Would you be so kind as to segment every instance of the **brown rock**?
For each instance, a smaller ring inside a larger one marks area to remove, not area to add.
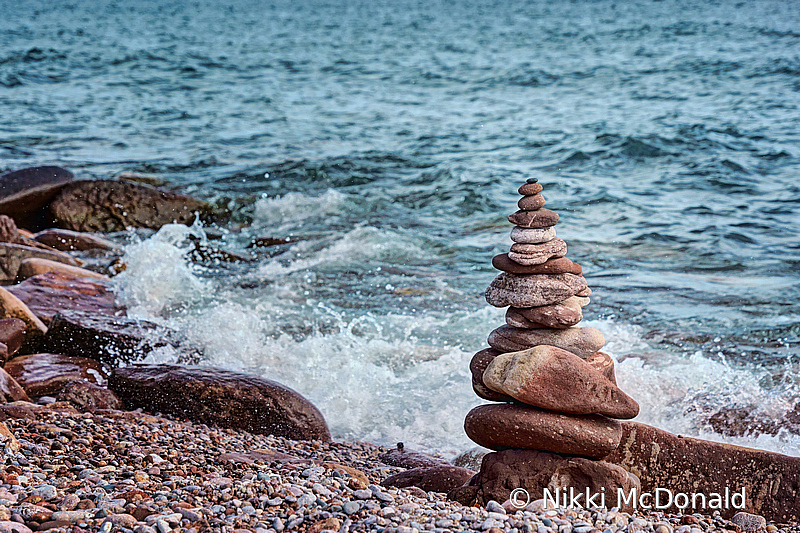
[[[67,383],[77,379],[86,380],[93,383],[100,384],[104,383],[106,376],[98,362],[92,359],[47,353],[41,353],[16,357],[7,362],[4,368],[22,387],[30,397],[51,396],[57,396]]]
[[[62,271],[53,271],[31,277],[19,284],[8,288],[8,290],[26,304],[35,315],[45,323],[50,323],[58,311],[85,311],[98,315],[102,314],[115,316],[124,315],[124,308],[117,304],[112,282],[98,278],[89,278]]]
[[[68,254],[54,250],[51,251],[18,244],[6,243],[0,242],[0,280],[10,281],[16,279],[17,273],[23,261],[29,258],[37,258],[46,259],[74,266],[78,266],[82,263]]]
[[[470,439],[480,445],[493,450],[508,448],[535,449],[602,459],[618,446],[622,435],[622,429],[619,421],[599,415],[567,415],[516,404],[491,404],[476,407],[469,412],[465,420],[465,430]]]
[[[447,496],[449,500],[457,502],[464,506],[470,507],[476,504],[479,488],[478,486],[465,485],[463,486],[454,488],[447,492]]]
[[[510,259],[507,254],[499,254],[493,258],[492,263],[496,269],[513,274],[561,274],[568,273],[578,275],[582,275],[582,268],[577,264],[565,257],[555,258],[551,259],[540,265],[522,265]]]
[[[13,219],[5,215],[0,215],[0,242],[4,242],[18,244],[23,244],[23,239]]]
[[[36,241],[61,251],[81,251],[92,250],[119,251],[122,249],[112,242],[104,238],[88,233],[55,228],[49,228],[33,235]]]
[[[24,280],[37,275],[49,272],[60,272],[75,277],[79,277],[110,280],[108,276],[79,267],[67,265],[63,263],[41,258],[29,258],[23,260],[17,273],[17,280]]]
[[[653,493],[656,488],[668,488],[674,493],[702,493],[708,496],[714,493],[723,494],[727,486],[731,495],[745,490],[745,508],[723,507],[720,511],[727,519],[739,510],[762,515],[768,520],[785,523],[800,521],[800,500],[798,494],[800,483],[800,458],[759,450],[675,435],[653,427],[634,422],[622,422],[622,437],[620,447],[605,459],[619,465],[641,478],[642,492]],[[675,513],[675,506],[663,511]]]
[[[536,346],[527,350],[499,355],[492,360],[483,374],[483,384],[495,391],[510,396],[523,403],[537,407],[563,413],[582,415],[596,413],[619,419],[629,419],[638,415],[639,407],[636,402],[607,379],[592,366],[572,353],[550,346]]]
[[[76,231],[105,233],[124,230],[128,227],[158,229],[163,225],[175,222],[189,225],[195,220],[195,213],[205,214],[209,209],[206,203],[181,194],[161,191],[149,186],[125,182],[105,180],[96,181],[79,181],[66,185],[50,205],[50,212],[60,227]]]
[[[486,301],[493,306],[500,307],[512,306],[518,308],[524,308],[548,305],[560,302],[567,299],[586,287],[586,281],[583,277],[570,274],[544,275],[519,275],[502,272],[495,278],[487,289],[485,295]]]
[[[341,522],[338,518],[334,517],[329,517],[324,519],[315,521],[314,523],[310,525],[306,531],[306,533],[320,533],[323,531],[339,531],[341,528]]]
[[[521,351],[540,345],[554,346],[573,353],[584,360],[602,348],[605,344],[603,334],[598,330],[591,327],[573,327],[566,329],[554,329],[550,328],[532,329],[516,328],[508,325],[504,325],[490,332],[488,340],[490,346],[504,353]]]
[[[613,360],[606,352],[598,351],[587,358],[585,362],[593,367],[611,382],[616,385],[615,373]]]
[[[73,173],[58,167],[46,166],[28,168],[8,173],[0,177],[0,214],[5,214],[13,217],[18,225],[29,228],[39,228],[47,225],[46,207],[64,185],[74,179]]]
[[[540,193],[543,189],[542,185],[538,183],[526,183],[519,187],[518,191],[520,195],[532,195]]]
[[[309,459],[305,459],[292,455],[272,450],[264,449],[257,449],[244,452],[227,452],[219,456],[219,461],[227,461],[237,463],[253,464],[258,461],[265,463],[269,463],[276,462],[286,464],[307,464],[311,462]]]
[[[518,202],[518,206],[520,210],[528,211],[533,210],[538,210],[542,208],[545,204],[545,200],[542,195],[537,193],[538,194],[523,196]]]
[[[380,484],[386,487],[395,487],[402,488],[415,486],[427,492],[439,492],[446,493],[452,489],[460,487],[466,483],[475,475],[474,471],[460,467],[439,465],[441,466],[420,467],[411,469],[389,476]]]
[[[126,407],[114,392],[103,386],[84,380],[74,380],[64,385],[57,397],[58,401],[67,402],[80,411],[93,413],[102,410],[112,409],[115,410],[122,410]]]
[[[516,243],[512,245],[508,255],[511,260],[523,265],[536,265],[544,263],[550,259],[566,256],[567,251],[567,244],[561,239],[557,237],[547,242],[538,244],[528,244]]]
[[[510,237],[515,243],[532,244],[545,243],[556,238],[556,232],[554,227],[534,229],[530,228],[522,228],[517,226],[512,229]]]
[[[4,364],[5,360],[13,356],[21,347],[25,337],[26,323],[20,319],[12,318],[0,319],[0,344],[5,345],[4,355],[0,359],[0,367]]]
[[[45,324],[16,296],[4,288],[0,286],[0,318],[16,318],[21,320],[26,323],[25,336],[21,349],[31,349],[39,342],[47,331]]]
[[[577,298],[571,297],[563,301],[545,306],[526,308],[508,308],[505,321],[510,325],[515,327],[531,329],[546,327],[561,329],[566,329],[579,323],[582,319],[582,308]]]
[[[182,346],[179,333],[149,321],[78,311],[63,311],[56,314],[51,321],[49,329],[41,344],[41,351],[81,357],[88,357],[113,367],[123,362],[129,362],[141,359],[156,348],[168,347],[180,353],[182,359],[193,360],[197,354],[190,349]]]
[[[210,368],[161,364],[136,364],[115,369],[109,380],[109,386],[130,409],[141,408],[151,412],[160,412],[178,415],[200,423],[261,434],[272,434],[298,440],[318,440],[329,441],[331,437],[326,423],[320,412],[307,400],[295,391],[276,382],[245,374]]]
[[[16,380],[7,373],[4,368],[0,368],[0,403],[4,404],[19,401],[31,402],[31,400],[24,390],[16,381]]]
[[[488,501],[507,501],[514,489],[523,488],[528,491],[531,501],[542,498],[546,488],[554,498],[557,490],[560,497],[571,488],[577,493],[585,493],[588,488],[591,498],[593,494],[606,495],[605,507],[615,506],[617,492],[619,488],[626,494],[639,487],[636,478],[629,475],[623,468],[605,461],[597,461],[576,457],[568,457],[536,450],[518,450],[514,449],[487,454],[483,462],[480,473],[474,483],[479,487],[477,498],[479,502],[485,505]],[[633,512],[631,506],[621,509],[622,512]],[[595,496],[592,501],[600,505],[600,496]],[[579,504],[589,507],[584,497]],[[559,503],[559,507],[570,507]]]
[[[406,449],[402,443],[398,443],[397,448],[379,454],[379,459],[387,465],[396,466],[408,469],[447,465],[451,464],[444,459],[432,456],[431,455]]]
[[[513,224],[525,228],[541,228],[553,226],[557,224],[559,218],[559,214],[547,209],[543,208],[535,211],[526,211],[520,210],[508,216],[508,220]]]
[[[509,402],[513,401],[512,397],[495,391],[486,386],[483,381],[483,373],[494,358],[500,355],[500,352],[492,348],[488,348],[480,351],[474,355],[470,363],[470,368],[472,375],[472,383],[473,389],[479,397],[492,401]]]
[[[587,297],[591,296],[592,292],[590,288],[588,286],[587,288],[580,292],[575,294],[578,297]]]

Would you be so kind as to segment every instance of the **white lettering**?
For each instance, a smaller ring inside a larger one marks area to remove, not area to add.
[[[655,488],[655,509],[665,509],[671,506],[673,502],[673,496],[672,492],[668,489],[662,488]],[[661,495],[668,496],[668,500],[667,503],[661,503]]]

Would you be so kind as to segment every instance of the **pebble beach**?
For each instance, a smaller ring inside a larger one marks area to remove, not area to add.
[[[523,533],[611,533],[617,531],[659,533],[700,533],[714,531],[800,531],[799,525],[733,523],[718,516],[622,513],[614,509],[543,509],[540,501],[535,501],[522,511],[490,501],[486,508],[461,506],[440,493],[380,486],[382,479],[403,469],[383,464],[377,456],[388,449],[368,443],[299,441],[220,429],[137,412],[81,413],[58,403],[47,406],[17,404],[4,407],[5,426],[15,437],[3,436],[4,460],[0,490],[0,531],[107,532],[272,532],[373,531],[393,533],[476,531]]]

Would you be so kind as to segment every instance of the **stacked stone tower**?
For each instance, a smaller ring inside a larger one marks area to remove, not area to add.
[[[473,387],[478,396],[496,403],[476,407],[466,417],[465,428],[469,437],[478,444],[494,450],[535,450],[591,459],[602,459],[619,445],[622,432],[619,419],[630,419],[638,414],[638,404],[616,386],[613,361],[602,349],[606,340],[596,328],[578,326],[591,293],[579,265],[566,258],[567,244],[555,235],[558,213],[543,208],[545,202],[537,179],[532,178],[520,187],[519,210],[508,217],[512,225],[511,238],[514,242],[509,253],[496,256],[492,264],[501,272],[485,292],[486,302],[498,307],[507,307],[506,323],[490,333],[488,340],[490,347],[475,354],[471,363]]]

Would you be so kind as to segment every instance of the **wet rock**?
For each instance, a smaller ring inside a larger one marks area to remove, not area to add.
[[[63,186],[74,179],[74,174],[62,168],[50,166],[27,168],[8,173],[0,177],[0,213],[10,216],[16,221],[17,225],[31,229],[36,229],[47,226],[48,219],[46,208],[52,199],[56,196]]]
[[[542,228],[557,225],[559,218],[559,214],[545,208],[533,211],[528,211],[520,210],[508,216],[508,220],[513,224],[525,228]]]
[[[444,466],[450,465],[446,460],[424,453],[406,449],[402,443],[398,443],[394,449],[379,454],[379,458],[384,464],[410,469],[423,467]]]
[[[605,345],[605,340],[601,332],[595,328],[589,327],[573,327],[566,329],[553,329],[549,328],[531,329],[516,328],[508,325],[504,325],[490,332],[488,340],[490,346],[502,352],[517,352],[541,345],[554,346],[570,352],[584,359],[601,349]]]
[[[154,350],[161,349],[174,353],[176,351],[189,361],[196,357],[196,352],[181,345],[179,335],[175,332],[157,324],[142,320],[98,314],[80,311],[63,311],[56,314],[51,321],[49,329],[41,344],[42,351],[95,359],[112,367],[118,366],[122,362],[130,362],[142,358]]]
[[[93,413],[102,410],[112,409],[115,410],[121,410],[125,409],[123,402],[119,399],[115,393],[106,387],[84,380],[74,380],[64,385],[57,397],[57,401],[67,402],[80,411]]]
[[[653,427],[634,422],[622,422],[621,444],[606,460],[623,467],[640,478],[643,491],[652,492],[657,488],[667,487],[674,493],[723,493],[727,486],[731,494],[745,491],[747,512],[761,515],[768,520],[784,523],[800,520],[800,501],[797,496],[800,485],[800,458],[769,452],[675,435]],[[720,509],[723,517],[729,518],[740,511],[732,506]],[[664,512],[675,512],[674,506]]]
[[[124,315],[124,308],[117,304],[112,281],[96,278],[89,278],[62,271],[53,271],[30,277],[17,285],[8,287],[9,291],[17,297],[43,322],[50,323],[57,312],[66,311],[85,311],[95,315],[108,315],[115,316]]]
[[[613,359],[606,352],[599,351],[587,357],[586,362],[597,370],[611,382],[616,385],[616,380],[615,376],[614,363]]]
[[[4,368],[19,384],[31,398],[37,398],[43,396],[57,396],[68,382],[79,379],[103,385],[106,377],[99,363],[93,359],[78,357],[73,357],[49,353],[40,353],[16,357],[7,362]]]
[[[149,186],[119,181],[98,180],[74,182],[64,187],[50,205],[50,212],[59,227],[75,231],[90,232],[105,232],[122,231],[129,227],[157,229],[166,224],[174,223],[191,224],[196,218],[195,213],[206,214],[209,208],[206,203],[184,195],[162,191]]]
[[[742,533],[765,533],[767,530],[767,524],[765,518],[762,516],[744,512],[737,512],[731,519],[732,522],[741,528]]]
[[[433,491],[446,493],[452,489],[464,485],[477,473],[465,468],[449,465],[451,466],[433,466],[413,468],[387,477],[381,484],[385,487],[395,487],[402,488],[415,486],[427,492]]]
[[[502,271],[514,274],[563,274],[568,273],[580,276],[582,273],[582,268],[576,263],[565,257],[554,258],[538,265],[522,265],[510,259],[507,253],[493,256],[492,263],[493,267]]]
[[[489,449],[498,450],[506,448],[539,449],[558,453],[578,455],[594,458],[603,458],[618,446],[622,435],[622,430],[619,421],[599,415],[568,415],[515,404],[491,404],[476,407],[469,412],[465,420],[465,429],[468,436],[476,443]]]
[[[0,280],[11,281],[16,279],[18,272],[23,261],[30,258],[36,258],[45,259],[73,266],[80,266],[81,262],[69,255],[55,250],[51,251],[40,248],[36,248],[24,245],[0,242]]]
[[[24,339],[22,345],[21,350],[33,349],[41,340],[47,331],[47,327],[19,298],[9,291],[0,286],[0,318],[15,318],[23,321],[26,325]]]
[[[476,446],[461,453],[453,459],[453,465],[462,467],[477,471],[479,470],[484,456],[491,451],[482,447]]]
[[[34,234],[34,240],[58,250],[65,251],[83,251],[92,250],[121,251],[121,248],[112,242],[99,236],[88,233],[56,228],[49,228]]]
[[[504,501],[509,499],[512,490],[523,487],[527,490],[532,500],[542,498],[547,488],[554,497],[558,488],[560,494],[573,488],[576,493],[585,493],[588,488],[590,494],[606,494],[606,506],[610,507],[616,505],[617,490],[622,489],[627,495],[634,488],[639,489],[636,478],[629,475],[625,469],[605,461],[595,461],[577,457],[569,457],[537,450],[507,450],[488,454],[484,458],[481,469],[474,483],[479,488],[477,498],[483,504],[491,500]],[[592,501],[600,505],[599,496]],[[631,507],[623,510],[623,512],[632,512]],[[586,501],[582,500],[580,505],[586,505]]]
[[[50,272],[60,272],[75,277],[79,277],[109,280],[108,276],[79,267],[67,265],[63,263],[41,258],[29,258],[23,260],[19,267],[17,274],[17,280],[24,280],[34,276]]]
[[[518,201],[518,205],[519,209],[524,211],[531,210],[539,210],[544,206],[546,202],[544,197],[540,194],[536,193],[531,195],[525,195]]]
[[[511,307],[506,311],[506,322],[510,325],[515,327],[531,329],[546,327],[565,329],[578,324],[582,319],[582,308],[577,297],[571,297],[560,302],[549,305],[522,309]]]
[[[307,400],[295,391],[276,382],[245,374],[210,368],[191,366],[136,364],[114,370],[109,380],[109,386],[130,409],[142,408],[149,411],[176,414],[197,422],[263,434],[272,434],[299,440],[318,440],[329,441],[331,437],[326,423],[320,412]]]
[[[4,404],[19,401],[31,402],[31,400],[22,387],[17,383],[15,379],[6,372],[4,368],[0,368],[0,403]]]
[[[489,348],[480,351],[474,355],[470,363],[470,369],[472,376],[472,384],[474,392],[480,397],[492,401],[509,402],[514,401],[512,397],[493,390],[486,386],[483,380],[483,375],[486,369],[489,365],[501,352],[493,348]]]
[[[563,301],[587,287],[585,278],[571,274],[543,275],[520,275],[503,272],[495,278],[485,292],[486,301],[496,307],[502,307],[511,306],[517,308],[526,308],[549,305]]]
[[[567,245],[561,238],[555,238],[544,243],[532,244],[516,243],[512,245],[508,255],[509,259],[523,265],[537,265],[542,264],[553,258],[564,257],[567,252]]]
[[[22,320],[14,318],[0,319],[0,344],[5,345],[5,350],[0,349],[0,366],[2,366],[6,360],[18,352],[22,345],[25,337],[26,324]]]
[[[231,252],[199,242],[193,242],[193,248],[188,253],[189,259],[197,263],[213,266],[222,263],[229,263],[252,262],[253,258],[248,256]]]
[[[536,346],[527,350],[502,354],[493,359],[483,374],[483,381],[486,386],[500,393],[510,396],[523,403],[537,407],[569,414],[602,414],[613,418],[624,419],[634,418],[639,413],[639,406],[633,399],[618,388],[584,360],[569,352],[552,346]]]

